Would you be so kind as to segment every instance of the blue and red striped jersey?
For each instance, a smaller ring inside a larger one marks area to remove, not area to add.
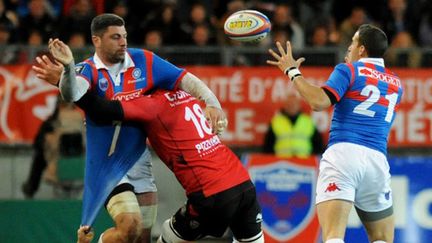
[[[86,162],[85,184],[83,200],[83,208],[82,225],[91,225],[104,201],[114,187],[145,151],[146,145],[146,135],[141,128],[131,123],[122,122],[114,153],[109,155],[110,148],[113,142],[115,126],[111,124],[102,125],[96,124],[87,116],[86,121],[86,151],[87,155]],[[153,89],[159,88],[171,90],[176,88],[186,71],[175,66],[147,50],[128,48],[126,55],[117,77],[112,77],[107,68],[96,55],[76,65],[77,78],[81,77],[88,81],[90,85],[89,92],[94,92],[107,99],[128,100],[139,97]]]
[[[365,146],[379,151],[385,154],[387,153],[387,146],[388,136],[398,108],[403,92],[401,81],[397,75],[384,67],[384,63],[382,59],[372,58],[366,58],[350,64],[345,63],[337,65],[327,81],[323,87],[333,94],[338,102],[335,104],[328,145],[343,142],[349,142]]]

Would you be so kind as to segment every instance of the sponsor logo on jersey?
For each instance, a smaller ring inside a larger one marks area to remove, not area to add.
[[[85,67],[85,65],[76,65],[75,68],[75,73],[77,74],[81,74],[83,71]]]
[[[128,80],[127,83],[136,83],[141,82],[146,80],[146,78],[145,77],[141,77],[142,73],[141,69],[139,68],[134,68],[134,70],[132,72],[132,77],[135,79],[131,80]]]
[[[298,165],[285,160],[269,164],[250,167],[249,171],[256,188],[258,200],[262,209],[263,222],[262,225],[266,233],[279,242],[290,240],[306,229],[314,217],[314,200],[316,171],[313,166],[308,166]]]
[[[134,68],[133,72],[132,70],[132,75],[134,79],[137,79],[141,77],[142,72],[140,68]]]
[[[197,151],[200,155],[205,155],[214,151],[217,147],[217,146],[221,144],[221,142],[218,136],[216,135],[214,135],[214,136],[200,143],[195,145],[195,147]]]
[[[113,98],[113,100],[125,101],[134,99],[140,97],[142,92],[142,89],[139,89],[137,90],[125,92],[120,92],[115,94]]]
[[[339,187],[338,187],[336,183],[332,182],[330,183],[329,183],[325,191],[326,192],[333,192],[337,190],[337,191],[341,191]]]
[[[365,67],[359,67],[358,70],[359,76],[363,76],[375,79],[380,80],[389,84],[396,85],[394,86],[401,87],[401,82],[399,78],[390,74],[381,72],[377,70],[371,68]]]
[[[170,102],[174,102],[178,100],[186,99],[187,98],[192,96],[185,91],[179,90],[174,93],[168,92],[167,91],[164,95]]]
[[[98,80],[98,86],[100,90],[105,91],[108,89],[108,80],[106,78],[102,78]]]

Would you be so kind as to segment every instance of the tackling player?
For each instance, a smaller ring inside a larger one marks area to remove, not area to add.
[[[229,226],[232,231],[236,242],[264,243],[261,227],[262,218],[259,205],[256,199],[255,187],[251,181],[248,173],[234,153],[220,141],[218,135],[214,134],[196,98],[181,90],[173,91],[157,90],[152,94],[128,101],[109,101],[101,98],[91,93],[84,95],[76,104],[80,107],[95,121],[101,123],[116,120],[122,120],[138,122],[142,125],[142,129],[148,134],[148,138],[158,156],[174,174],[186,192],[187,200],[186,204],[178,210],[172,218],[164,222],[162,228],[162,234],[157,241],[161,243],[178,243],[188,241],[195,241],[207,236],[221,237]]]
[[[153,53],[145,50],[127,48],[127,35],[122,17],[112,14],[103,14],[94,18],[91,26],[92,38],[96,51],[94,56],[74,66],[72,54],[67,46],[58,39],[50,40],[49,47],[52,55],[59,61],[65,65],[63,74],[63,65],[59,63],[53,63],[45,56],[36,59],[41,67],[33,67],[38,77],[56,85],[62,74],[59,85],[63,98],[67,101],[77,101],[88,91],[109,99],[127,100],[133,99],[154,88],[173,89],[179,87],[204,100],[207,106],[206,110],[216,130],[223,127],[225,119],[224,114],[217,99],[204,83],[186,70],[180,69],[160,58]],[[123,164],[136,162],[107,199],[107,209],[117,226],[106,231],[100,238],[100,242],[113,242],[132,241],[139,239],[145,242],[150,242],[150,230],[156,218],[156,189],[151,169],[150,154],[146,148],[145,141],[145,136],[140,129],[128,123],[117,125],[97,126],[91,119],[87,119],[87,165],[86,179],[92,180],[97,187],[96,175],[87,175],[95,172],[88,169],[92,164],[116,160]],[[91,224],[96,215],[95,210],[84,210],[83,222]],[[88,205],[89,192],[85,190],[83,206]],[[218,127],[216,121],[222,121]],[[65,82],[71,79],[75,82]],[[90,215],[86,219],[86,213]]]
[[[323,239],[325,243],[343,243],[348,217],[353,204],[367,232],[369,241],[375,243],[391,243],[394,239],[394,221],[390,180],[389,165],[386,157],[389,132],[402,96],[403,91],[400,79],[392,72],[384,67],[383,56],[388,46],[387,38],[384,32],[380,29],[371,25],[361,25],[353,37],[351,44],[348,48],[344,63],[337,65],[327,81],[323,87],[318,87],[307,82],[299,70],[300,64],[304,61],[304,57],[297,60],[293,58],[289,41],[286,52],[279,42],[276,43],[279,53],[268,50],[277,61],[267,61],[270,65],[278,66],[291,80],[299,92],[314,110],[322,110],[334,105],[334,109],[328,147],[321,159],[316,190],[316,204],[319,221],[322,228]]]

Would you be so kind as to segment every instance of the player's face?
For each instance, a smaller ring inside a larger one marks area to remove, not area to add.
[[[120,62],[124,60],[127,49],[127,33],[124,26],[109,26],[104,34],[100,37],[95,37],[94,43],[99,56],[105,64],[115,64]]]
[[[357,31],[354,35],[352,39],[352,43],[351,44],[348,48],[345,58],[345,62],[347,63],[351,63],[359,60],[360,58],[361,49],[362,49],[360,45],[359,47],[359,32]]]

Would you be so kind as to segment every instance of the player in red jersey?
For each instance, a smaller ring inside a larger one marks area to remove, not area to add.
[[[160,158],[174,174],[186,192],[188,199],[186,205],[180,208],[172,218],[164,222],[158,242],[176,242],[195,241],[208,235],[218,237],[222,236],[228,226],[231,229],[235,238],[234,242],[264,242],[261,226],[262,218],[254,187],[247,172],[235,154],[226,146],[222,144],[218,136],[213,133],[197,100],[189,94],[180,90],[175,91],[157,90],[152,94],[128,101],[109,101],[101,98],[91,93],[85,94],[77,103],[94,120],[100,123],[116,120],[123,120],[139,122],[146,133],[151,144]]]

